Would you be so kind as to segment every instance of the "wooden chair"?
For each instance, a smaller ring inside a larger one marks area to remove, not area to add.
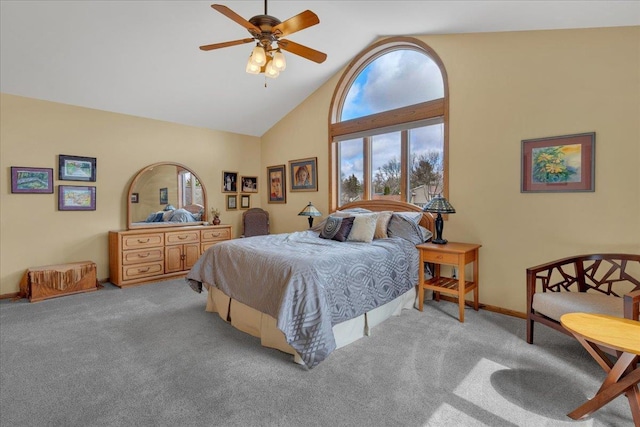
[[[269,213],[261,208],[251,208],[244,212],[242,218],[243,230],[242,237],[248,237],[269,234]]]
[[[638,320],[640,300],[640,254],[591,254],[565,258],[526,269],[527,293],[527,316],[526,339],[529,344],[533,343],[534,329],[534,322],[538,322],[571,336],[573,335],[560,324],[560,317],[564,314],[572,312],[595,313]]]

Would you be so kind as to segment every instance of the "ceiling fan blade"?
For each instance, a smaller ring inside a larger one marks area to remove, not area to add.
[[[318,16],[310,10],[305,10],[305,11],[280,23],[272,28],[272,32],[279,37],[284,37],[293,33],[320,23]]]
[[[243,39],[220,43],[206,45],[200,46],[200,50],[207,51],[237,45],[253,42],[255,40],[252,38],[247,38]]]
[[[261,34],[261,29],[251,23],[227,7],[223,5],[217,4],[212,4],[211,7],[229,18],[244,27],[252,33]]]
[[[289,40],[278,40],[278,46],[284,50],[318,63],[322,63],[326,60],[327,56],[326,54],[297,43],[293,42]]]

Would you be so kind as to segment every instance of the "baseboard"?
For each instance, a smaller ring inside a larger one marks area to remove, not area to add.
[[[527,318],[526,313],[524,313],[499,307],[480,303],[479,305],[479,309],[483,309],[489,311],[514,317],[525,319]],[[457,304],[458,300],[457,298],[441,294],[440,299],[445,301],[452,302]],[[465,305],[470,306],[474,306],[472,302],[466,299]]]
[[[19,292],[15,292],[13,293],[9,293],[0,295],[0,300],[5,299],[10,299],[19,298],[17,297],[21,294]]]

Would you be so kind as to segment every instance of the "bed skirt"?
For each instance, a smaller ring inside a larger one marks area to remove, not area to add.
[[[278,330],[276,319],[269,315],[261,312],[231,298],[216,287],[204,284],[208,291],[206,312],[218,313],[221,318],[239,330],[261,339],[261,345],[267,347],[276,349],[294,356],[294,361],[299,364],[304,364],[295,350],[288,344],[282,331]],[[399,316],[403,309],[409,309],[417,306],[417,292],[415,286],[399,297],[356,318],[338,324],[332,327],[336,343],[336,349],[343,347],[365,336],[369,336],[372,328],[392,316]]]

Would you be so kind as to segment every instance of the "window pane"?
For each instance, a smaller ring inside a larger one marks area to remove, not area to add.
[[[364,167],[363,169],[364,162],[363,141],[360,137],[359,139],[346,140],[339,143],[339,161],[340,179],[338,193],[339,191],[339,207],[350,202],[363,199]]]
[[[363,69],[358,75],[348,91],[342,110],[341,122],[347,120],[424,102],[444,97],[444,85],[442,75],[438,66],[431,58],[420,52],[408,49],[391,51],[377,58]]]
[[[373,199],[382,198],[389,198],[395,200],[401,200],[400,194],[401,184],[401,132],[393,132],[387,134],[377,135],[372,137],[371,148],[371,186]]]
[[[436,124],[415,129],[409,130],[409,184],[410,194],[409,201],[419,206],[423,206],[434,196],[443,192],[443,158],[444,136],[444,126],[441,122]]]

